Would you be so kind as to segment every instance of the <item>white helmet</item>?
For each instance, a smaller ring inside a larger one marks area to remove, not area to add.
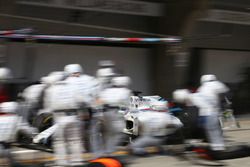
[[[183,103],[189,98],[190,92],[186,89],[178,89],[177,91],[176,89],[173,93],[173,98],[176,102]]]
[[[102,60],[98,62],[98,65],[103,68],[108,67],[112,67],[116,64],[111,60]]]
[[[168,108],[168,102],[166,101],[155,101],[151,103],[151,108],[154,110],[167,110]]]
[[[83,69],[82,69],[81,65],[77,64],[69,64],[64,67],[64,72],[65,72],[69,75],[73,74],[74,73],[83,73]]]
[[[96,76],[97,74],[97,78],[110,77],[114,76],[116,74],[114,73],[112,68],[103,68],[105,69],[100,69],[98,70]]]
[[[18,108],[18,103],[16,102],[4,102],[0,104],[0,112],[7,113],[16,113]]]
[[[45,84],[54,84],[55,82],[62,81],[65,77],[65,72],[61,71],[54,71],[56,72],[51,72],[48,76],[44,77],[41,78],[41,82]]]
[[[212,74],[208,74],[206,75],[202,75],[200,81],[202,85],[203,83],[217,80],[216,76]]]
[[[111,80],[111,84],[114,86],[124,86],[125,87],[130,85],[131,81],[131,79],[129,77],[125,76],[118,76],[120,77],[115,77]]]
[[[12,73],[10,69],[8,68],[3,67],[1,68],[0,69],[0,80],[7,80],[12,78]]]

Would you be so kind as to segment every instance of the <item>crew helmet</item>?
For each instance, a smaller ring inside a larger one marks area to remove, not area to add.
[[[55,83],[59,81],[62,81],[65,77],[65,75],[66,77],[65,72],[61,71],[55,71],[53,72],[52,72],[47,76],[41,78],[41,82],[45,84],[51,84]]]
[[[216,76],[212,74],[208,74],[206,75],[202,75],[200,81],[202,85],[203,83],[217,80]]]
[[[112,67],[116,64],[111,60],[102,60],[98,62],[99,67],[104,68],[108,67]]]
[[[3,67],[1,68],[0,69],[0,80],[8,80],[12,78],[13,77],[12,74],[11,70],[9,68]]]
[[[64,69],[64,71],[68,74],[66,75],[70,75],[76,73],[83,73],[83,70],[80,64],[69,64],[65,66]]]
[[[115,76],[115,74],[112,68],[107,68],[103,69],[100,69],[98,70],[96,76],[97,74],[97,78],[102,78]]]
[[[190,94],[190,92],[186,89],[178,89],[174,91],[173,94],[173,98],[176,102],[183,103],[187,100]]]
[[[125,87],[130,85],[131,84],[131,80],[130,77],[124,76],[118,76],[120,77],[116,77],[112,78],[111,83],[113,86],[124,86]]]

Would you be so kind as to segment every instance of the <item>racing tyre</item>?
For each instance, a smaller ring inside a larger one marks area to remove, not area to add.
[[[52,113],[43,113],[39,115],[34,119],[33,124],[34,127],[38,128],[39,132],[41,132],[45,130],[53,125],[53,117]]]
[[[199,114],[198,108],[194,107],[187,107],[185,108],[184,108],[183,112],[181,112],[177,115],[176,115],[181,121],[184,125],[184,127],[182,129],[183,135],[185,139],[198,139],[207,140],[205,134],[203,129],[202,131],[202,128],[197,125],[199,125],[198,118],[198,112]]]

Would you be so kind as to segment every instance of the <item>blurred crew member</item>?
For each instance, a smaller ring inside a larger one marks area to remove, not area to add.
[[[137,116],[138,121],[139,125],[139,137],[136,138],[129,146],[129,147],[135,155],[136,154],[145,154],[146,152],[146,148],[149,147],[153,146],[158,147],[163,144],[166,139],[167,135],[172,133],[176,131],[179,128],[183,126],[180,120],[177,118],[171,115],[166,112],[168,109],[167,105],[167,101],[153,101],[150,105],[152,106],[150,106],[152,110],[150,110],[146,112],[139,112]]]
[[[54,114],[54,118],[58,128],[54,136],[54,146],[56,157],[56,164],[64,166],[71,165],[80,165],[82,162],[82,152],[86,150],[83,147],[81,135],[85,134],[84,127],[82,130],[81,126],[82,126],[80,121],[81,117],[88,117],[89,115],[81,111],[86,107],[91,106],[95,98],[96,90],[98,90],[98,83],[93,77],[83,74],[82,67],[78,64],[70,64],[64,67],[67,74],[67,79],[52,86],[49,90],[47,94],[48,104],[49,108],[53,110]],[[78,114],[81,113],[81,115]]]
[[[173,96],[174,100],[180,103],[183,103],[189,106],[194,106],[198,107],[199,111],[199,121],[198,119],[199,125],[196,126],[201,126],[205,131],[207,137],[210,144],[211,149],[216,151],[219,150],[224,150],[224,140],[221,131],[220,124],[219,126],[218,113],[217,108],[211,103],[200,93],[199,92],[195,93],[191,93],[187,90],[185,89],[181,89],[183,90],[177,90],[173,92]]]
[[[209,124],[207,128],[210,138],[210,140],[215,141],[216,141],[216,144],[213,144],[212,147],[215,150],[223,150],[224,148],[223,138],[217,134],[217,133],[221,133],[221,128],[219,124],[219,115],[221,104],[220,104],[222,96],[224,100],[224,97],[225,93],[229,91],[229,89],[226,85],[219,81],[217,79],[215,75],[209,74],[210,75],[205,75],[201,76],[201,85],[198,89],[197,91],[202,98],[212,107],[213,107],[213,111],[211,115],[208,117],[201,118],[208,122],[204,124]],[[209,121],[206,120],[210,119],[209,120]]]
[[[78,64],[68,64],[70,65],[66,65],[64,70],[68,76],[68,77],[65,81],[66,83],[73,84],[75,85],[80,93],[79,93],[78,97],[80,101],[84,101],[86,106],[91,107],[95,104],[95,100],[97,95],[100,90],[100,85],[97,79],[93,77],[86,74],[83,74],[83,70],[81,66]]]
[[[78,90],[77,100],[80,101],[80,112],[78,112],[78,116],[81,121],[82,130],[84,131],[84,135],[82,135],[83,143],[84,146],[87,151],[91,150],[90,149],[90,145],[89,136],[92,116],[96,114],[96,108],[95,101],[98,94],[100,90],[100,86],[99,82],[96,78],[89,75],[83,73],[83,71],[82,67],[78,64],[70,64],[65,66],[65,71],[68,75],[68,77],[65,81],[70,84],[73,84]]]
[[[96,76],[99,81],[101,85],[101,88],[104,89],[110,87],[111,87],[111,81],[112,79],[115,75],[115,68],[114,70],[115,65],[113,61],[109,60],[104,60],[99,62],[99,68],[96,73]]]
[[[23,133],[31,137],[32,133],[36,132],[34,128],[29,127],[27,123],[21,118],[23,117],[18,116],[17,113],[18,107],[19,109],[18,103],[14,102],[5,102],[0,104],[0,153],[0,157],[3,157],[8,158],[11,167],[12,166],[14,162],[11,155],[9,148],[10,148],[10,144],[17,141],[17,134]]]
[[[22,114],[27,121],[31,124],[33,124],[34,119],[39,113],[38,114],[39,111],[44,112],[49,112],[48,108],[46,106],[45,101],[45,97],[46,92],[49,88],[49,87],[57,82],[62,80],[65,79],[65,73],[61,71],[57,71],[49,73],[49,75],[41,78],[41,83],[39,84],[32,85],[24,89],[24,90],[21,95],[24,101],[23,100],[22,105],[24,108],[23,112],[26,112]]]
[[[129,86],[130,82],[130,78],[125,76],[121,76],[119,77],[114,77],[111,81],[111,83],[112,87],[104,89],[105,90],[101,91],[98,97],[98,103],[102,105],[103,109],[103,115],[102,120],[103,118],[102,127],[102,138],[103,144],[101,144],[99,139],[99,144],[98,141],[98,133],[93,139],[93,150],[97,154],[109,154],[115,151],[118,144],[119,143],[122,136],[122,131],[125,126],[124,122],[123,115],[118,112],[122,109],[125,110],[128,108],[131,94],[131,90],[127,88]]]

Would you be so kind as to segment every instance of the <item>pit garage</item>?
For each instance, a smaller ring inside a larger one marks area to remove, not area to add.
[[[75,1],[61,0],[41,0],[37,1],[23,0],[0,0],[0,66],[11,70],[12,74],[11,79],[0,79],[0,90],[1,102],[14,101],[20,104],[22,100],[21,92],[30,85],[41,84],[41,78],[53,71],[63,71],[66,64],[81,64],[85,75],[96,76],[99,60],[112,60],[115,64],[116,73],[122,76],[128,76],[132,80],[129,88],[140,104],[147,101],[147,105],[141,107],[136,106],[135,110],[122,110],[122,114],[132,113],[130,118],[134,120],[139,119],[132,114],[138,112],[155,112],[148,99],[152,98],[158,102],[165,102],[164,111],[182,122],[186,126],[177,133],[182,142],[172,144],[166,142],[159,146],[145,147],[145,154],[136,155],[132,152],[133,148],[129,147],[140,135],[129,134],[125,142],[130,144],[121,147],[111,155],[97,158],[95,154],[86,152],[81,155],[87,162],[82,165],[115,167],[128,166],[136,167],[147,166],[193,166],[249,166],[250,147],[249,140],[249,133],[250,119],[249,115],[250,99],[250,59],[249,12],[250,2],[243,0],[234,1],[230,0],[134,0],[79,0]],[[192,133],[187,139],[184,133],[191,127],[187,127],[189,123],[198,128],[198,119],[190,123],[188,118],[194,118],[192,114],[185,110],[188,105],[175,103],[172,92],[178,89],[189,89],[193,94],[201,84],[200,79],[203,74],[213,74],[230,89],[227,95],[227,103],[229,107],[224,109],[218,118],[225,143],[225,150],[216,154],[210,150],[208,140],[196,139]],[[4,141],[0,143],[6,151],[0,162],[6,166],[53,166],[56,159],[51,141],[55,128],[42,134],[50,133],[48,140],[42,140],[37,143],[32,142],[34,136],[41,134],[37,132],[31,135],[21,134],[18,141],[10,144]],[[117,106],[103,105],[108,108],[101,111],[117,109]],[[1,107],[0,117],[7,115]],[[138,121],[138,129],[143,130],[140,120]],[[50,113],[45,119],[50,118],[54,115]],[[230,126],[234,122],[241,126]],[[168,111],[180,112],[174,115]],[[7,134],[0,131],[0,136]],[[100,138],[104,135],[98,132]],[[173,126],[168,124],[167,129]],[[88,107],[88,112],[93,108]],[[228,123],[230,127],[224,127]],[[86,123],[86,127],[91,126]]]

